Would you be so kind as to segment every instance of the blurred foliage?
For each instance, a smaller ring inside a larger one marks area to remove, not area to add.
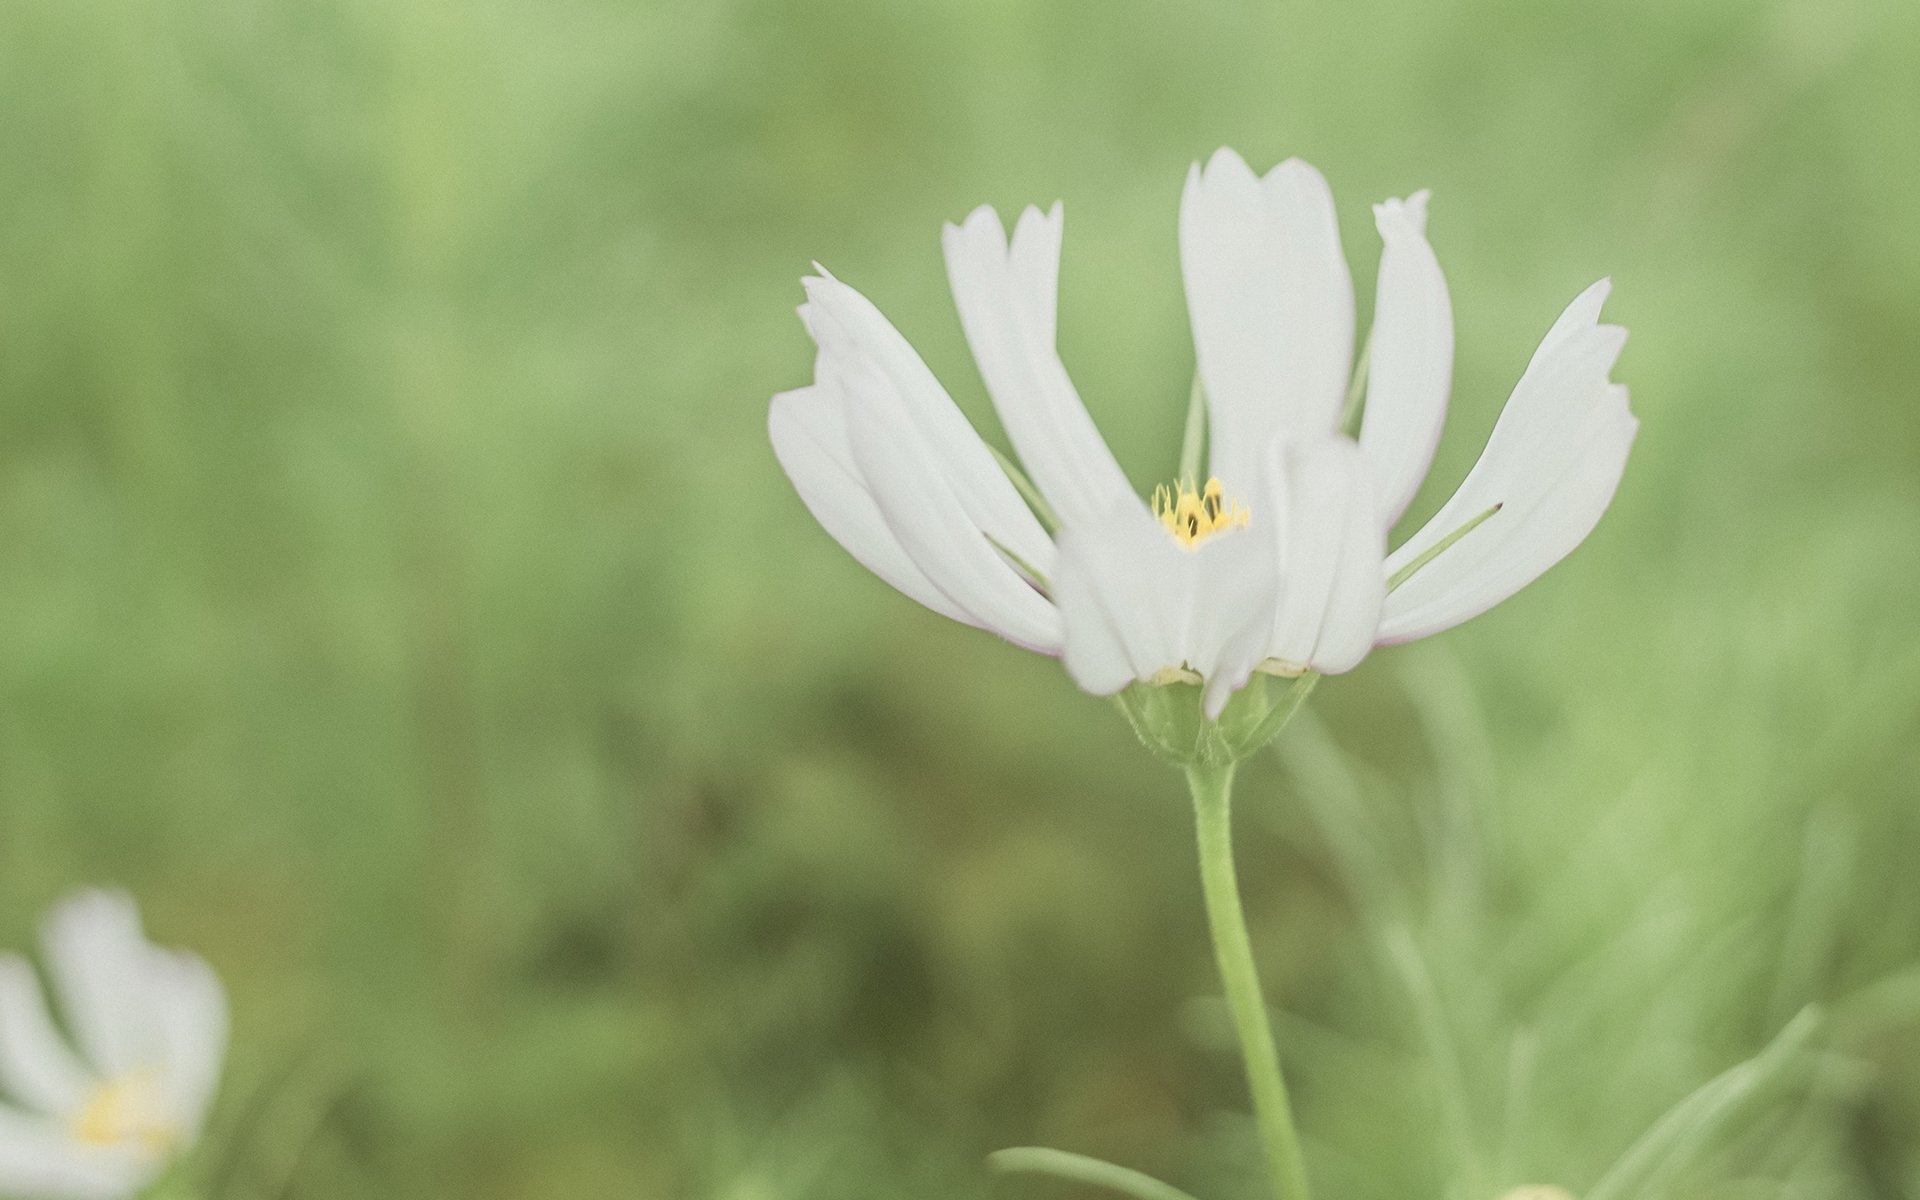
[[[795,279],[817,257],[883,305],[985,429],[993,428],[945,295],[935,234],[976,203],[1067,202],[1062,353],[1137,484],[1169,474],[1191,365],[1172,233],[1182,171],[1223,142],[1262,164],[1301,153],[1331,176],[1364,301],[1376,253],[1366,202],[1427,186],[1461,333],[1452,424],[1419,518],[1465,470],[1538,335],[1581,285],[1610,272],[1642,434],[1620,501],[1587,547],[1519,599],[1437,642],[1384,652],[1316,694],[1313,714],[1242,780],[1242,875],[1324,1197],[1486,1196],[1528,1180],[1588,1191],[1668,1108],[1821,1004],[1812,1047],[1716,1119],[1689,1163],[1608,1185],[1634,1195],[1900,1197],[1920,1192],[1919,883],[1920,651],[1910,633],[1920,582],[1920,138],[1920,9],[1906,0],[1449,0],[1435,5],[833,0],[7,0],[0,27],[0,941],[23,945],[40,908],[78,881],[124,882],[141,896],[157,936],[205,952],[232,986],[238,1042],[209,1159],[225,1198],[704,1196],[732,1200],[1061,1194],[1055,1184],[984,1177],[985,1151],[1035,1141],[1118,1159],[1219,1199],[1257,1194],[1237,1066],[1221,1038],[1180,785],[1050,664],[924,613],[860,571],[808,520],[764,445],[766,397],[808,378]]]

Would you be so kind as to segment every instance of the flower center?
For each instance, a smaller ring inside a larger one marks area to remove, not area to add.
[[[156,1151],[165,1151],[176,1141],[178,1132],[164,1113],[164,1101],[156,1073],[149,1069],[130,1073],[100,1085],[70,1121],[71,1132],[77,1140],[93,1145],[110,1146],[134,1143]]]
[[[1190,550],[1216,533],[1247,526],[1251,515],[1245,506],[1227,498],[1222,483],[1216,478],[1209,478],[1204,487],[1197,492],[1189,481],[1156,487],[1152,500],[1153,512],[1181,546]]]

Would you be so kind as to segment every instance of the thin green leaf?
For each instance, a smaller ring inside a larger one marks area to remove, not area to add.
[[[1818,1008],[1810,1005],[1789,1022],[1761,1052],[1713,1078],[1673,1107],[1643,1135],[1587,1193],[1587,1200],[1619,1200],[1652,1192],[1655,1184],[1671,1176],[1711,1146],[1727,1121],[1802,1052],[1823,1019]]]
[[[1046,574],[990,534],[984,534],[991,546],[1028,578],[1030,582],[1044,594],[1050,595],[1050,581]]]
[[[1370,329],[1356,362],[1341,414],[1340,427],[1348,436],[1357,436],[1370,372],[1370,356],[1373,333]]]
[[[1442,1113],[1455,1144],[1454,1148],[1466,1177],[1465,1189],[1469,1195],[1481,1195],[1489,1190],[1485,1166],[1478,1147],[1463,1056],[1449,1022],[1439,991],[1417,942],[1407,926],[1396,924],[1381,934],[1386,957],[1400,977],[1433,1070]]]
[[[1889,1027],[1920,1023],[1920,968],[1911,968],[1880,980],[1848,995],[1835,1005],[1834,1025],[1851,1038],[1874,1035]]]
[[[1104,1187],[1139,1200],[1196,1200],[1190,1194],[1138,1171],[1091,1157],[1043,1147],[1016,1147],[993,1152],[987,1159],[989,1167],[998,1173],[1025,1173],[1049,1175],[1072,1182]]]
[[[987,447],[1001,468],[1050,533],[1057,533],[1061,526],[1058,516],[1018,465],[996,447],[988,443]]]
[[[1502,504],[1496,503],[1452,532],[1395,573],[1388,581],[1388,592],[1395,590],[1421,569],[1476,528],[1501,510]]]
[[[1204,388],[1197,368],[1190,389],[1189,407],[1186,418],[1178,469],[1177,480],[1188,481],[1198,486],[1200,466],[1207,438],[1207,419]]]

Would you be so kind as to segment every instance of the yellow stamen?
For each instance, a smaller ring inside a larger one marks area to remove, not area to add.
[[[71,1119],[70,1128],[75,1139],[92,1145],[109,1146],[136,1143],[156,1151],[165,1151],[175,1142],[178,1132],[166,1117],[158,1079],[152,1070],[144,1070],[128,1074],[100,1085]]]
[[[1170,487],[1163,485],[1156,487],[1152,500],[1153,512],[1182,547],[1191,549],[1209,537],[1228,529],[1246,527],[1251,517],[1246,507],[1228,498],[1220,481],[1211,477],[1202,489],[1196,491],[1190,482],[1181,481]]]

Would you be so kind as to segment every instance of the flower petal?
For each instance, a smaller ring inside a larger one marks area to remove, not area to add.
[[[94,1082],[55,1029],[35,973],[26,961],[12,954],[0,956],[0,1086],[15,1100],[48,1115],[64,1116],[81,1108]]]
[[[1054,592],[1065,626],[1064,665],[1080,687],[1096,695],[1111,694],[1136,681],[1148,681],[1164,670],[1186,668],[1204,677],[1207,715],[1216,717],[1234,691],[1244,685],[1263,654],[1274,584],[1271,550],[1244,530],[1221,534],[1191,550],[1182,549],[1136,499],[1113,510],[1099,523],[1063,530]]]
[[[1053,596],[1061,610],[1065,634],[1062,664],[1080,687],[1095,695],[1109,695],[1136,681],[1150,679],[1159,669],[1182,666],[1184,657],[1176,647],[1185,596],[1178,586],[1178,549],[1138,505],[1122,505],[1103,521],[1062,530],[1060,563],[1053,580]]]
[[[1199,373],[1208,397],[1212,471],[1231,487],[1245,488],[1257,477],[1269,442],[1281,430],[1301,437],[1334,433],[1342,411],[1353,356],[1354,312],[1351,276],[1342,252],[1330,188],[1317,170],[1295,158],[1282,163],[1260,180],[1232,150],[1221,149],[1203,169],[1196,165],[1188,177],[1180,215],[1181,258]]]
[[[952,291],[965,334],[1002,424],[1036,486],[1066,525],[1098,519],[1133,490],[1087,413],[1058,356],[1055,337],[1057,285],[1062,227],[1062,207],[1057,203],[1045,214],[1029,206],[1018,221],[1010,246],[996,211],[982,205],[960,225],[945,226],[943,244]]]
[[[817,385],[775,395],[769,412],[769,432],[775,454],[802,500],[819,524],[860,563],[910,598],[945,616],[977,627],[981,622],[952,602],[911,559],[886,524],[853,457],[846,426],[846,399]]]
[[[1191,555],[1195,562],[1195,614],[1190,662],[1205,679],[1204,713],[1217,719],[1234,693],[1244,686],[1265,657],[1278,581],[1275,559],[1261,540],[1244,531],[1218,535]]]
[[[864,295],[831,277],[810,277],[804,281],[809,300],[801,314],[823,356],[839,359],[843,367],[863,362],[922,443],[934,451],[940,470],[975,526],[1044,572],[1055,554],[1051,540],[985,445],[913,348]]]
[[[30,1197],[36,1200],[125,1200],[157,1176],[162,1163],[157,1155],[129,1146],[91,1146],[72,1139],[63,1124],[0,1110],[0,1195]]]
[[[1270,453],[1266,489],[1276,509],[1272,535],[1278,540],[1280,596],[1274,615],[1267,655],[1291,667],[1339,674],[1356,666],[1372,646],[1378,630],[1384,597],[1384,532],[1379,522],[1369,463],[1356,443],[1342,435],[1303,442],[1282,441]]]
[[[1444,423],[1452,370],[1454,332],[1448,291],[1440,266],[1425,236],[1427,192],[1423,190],[1404,201],[1390,200],[1375,207],[1376,224],[1383,240],[1370,357],[1367,397],[1359,440],[1373,471],[1382,527],[1391,528],[1412,500],[1430,465]]]
[[[215,1092],[225,1058],[229,1029],[228,1005],[221,983],[209,965],[194,954],[151,947],[147,975],[154,1015],[159,1066],[172,1120],[184,1139],[196,1139]]]
[[[1627,336],[1625,329],[1595,323],[1608,286],[1604,280],[1577,298],[1548,334],[1506,406],[1480,458],[1453,498],[1415,535],[1389,558],[1385,568],[1392,574],[1495,505],[1500,509],[1416,572],[1388,597],[1382,642],[1401,642],[1443,630],[1481,613],[1532,581],[1577,546],[1596,524],[1615,493],[1637,428],[1625,389],[1607,379]]]
[[[1544,357],[1558,348],[1571,336],[1598,326],[1600,313],[1611,290],[1611,279],[1604,278],[1591,285],[1572,301],[1552,325],[1529,362],[1528,373],[1537,368]]]
[[[857,460],[889,529],[930,580],[960,608],[976,615],[984,627],[1021,646],[1045,653],[1057,653],[1061,645],[1060,617],[1046,599],[1020,576],[967,513],[963,500],[944,473],[934,450],[922,443],[889,389],[868,369],[855,364],[846,382],[851,399],[850,438]]]
[[[64,1013],[80,1047],[100,1076],[113,1079],[151,1064],[155,1047],[142,974],[149,951],[132,898],[120,892],[86,891],[63,902],[50,913],[42,928],[43,947]]]
[[[801,312],[820,350],[816,365],[816,388],[846,398],[846,429],[854,461],[889,531],[928,580],[975,623],[1029,649],[1055,654],[1061,645],[1058,613],[1000,551],[1008,551],[1044,577],[1052,572],[1057,550],[987,449],[910,346],[863,296],[833,279],[808,279],[809,303]]]

